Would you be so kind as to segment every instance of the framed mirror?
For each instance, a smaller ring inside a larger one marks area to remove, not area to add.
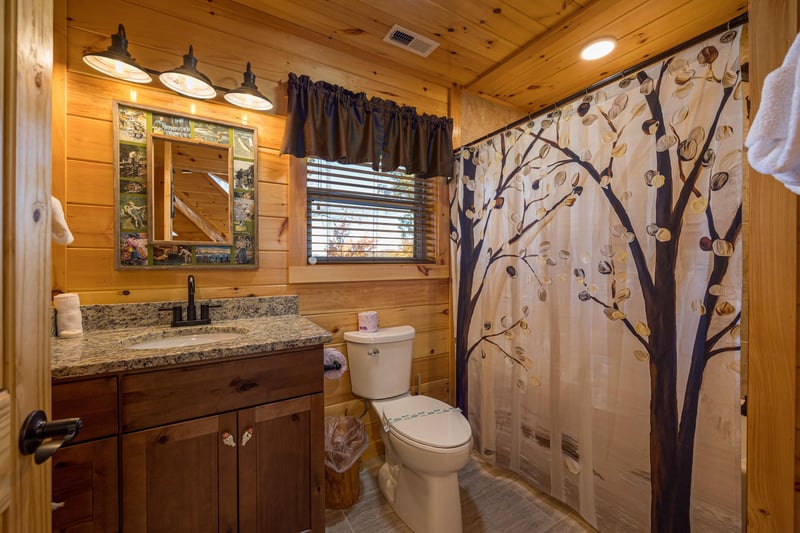
[[[117,269],[210,267],[214,268],[257,268],[256,133],[252,128],[210,121],[115,101],[115,140],[116,256]]]
[[[232,244],[232,209],[231,150],[229,146],[197,141],[192,142],[151,134],[148,138],[148,152],[152,154],[148,173],[150,225],[150,243],[162,245],[175,244]]]

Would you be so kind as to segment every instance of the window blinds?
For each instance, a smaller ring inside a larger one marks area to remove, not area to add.
[[[368,165],[345,165],[314,159],[307,159],[307,232],[308,254],[311,262],[345,262],[428,263],[434,260],[435,227],[434,222],[436,180],[420,178],[398,172],[376,172]]]

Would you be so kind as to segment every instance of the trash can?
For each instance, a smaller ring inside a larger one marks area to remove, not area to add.
[[[368,438],[362,421],[352,416],[325,416],[325,441],[324,445],[326,474],[325,505],[327,509],[342,509],[351,507],[359,497],[360,489],[358,472],[359,468],[358,460],[368,445]]]

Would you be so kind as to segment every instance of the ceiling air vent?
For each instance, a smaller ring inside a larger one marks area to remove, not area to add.
[[[427,57],[435,49],[439,46],[439,43],[425,37],[419,34],[398,25],[394,25],[385,36],[382,40],[405,49],[423,57]]]

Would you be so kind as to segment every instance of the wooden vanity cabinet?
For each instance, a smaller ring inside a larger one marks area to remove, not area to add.
[[[239,412],[239,426],[242,433],[252,431],[253,436],[239,451],[239,530],[243,532],[260,532],[271,531],[300,532],[309,529],[324,531],[324,465],[317,458],[323,458],[323,395],[317,394],[260,406]]]
[[[121,531],[128,533],[164,531],[175,532],[277,532],[324,531],[323,409],[321,346],[256,356],[119,374],[119,440],[121,508]],[[110,529],[89,529],[85,531],[114,531]]]
[[[236,414],[227,414],[203,418],[123,435],[122,440],[123,531],[129,532],[165,531],[237,532],[237,449],[220,443],[224,431],[236,431]]]
[[[313,516],[324,480],[324,473],[315,472],[321,452],[313,449],[312,443],[321,442],[322,395],[316,394],[225,414],[178,423],[122,435],[123,527],[125,532],[167,531],[280,532],[323,531],[324,524],[316,523]]]
[[[117,463],[118,452],[117,437],[113,437],[62,448],[53,459],[53,484],[52,493],[53,511],[52,515],[53,531],[66,533],[99,532],[119,532],[118,472]]]
[[[53,513],[53,531],[68,533],[89,532],[119,532],[118,461],[118,401],[117,376],[112,376],[69,382],[54,382],[52,389],[52,419],[81,417],[85,425],[72,443],[60,449],[52,459],[53,479],[52,491]]]
[[[261,533],[265,531],[276,532],[324,531],[323,383],[321,346],[298,350],[126,374],[120,377],[122,528],[125,533],[161,531]]]

